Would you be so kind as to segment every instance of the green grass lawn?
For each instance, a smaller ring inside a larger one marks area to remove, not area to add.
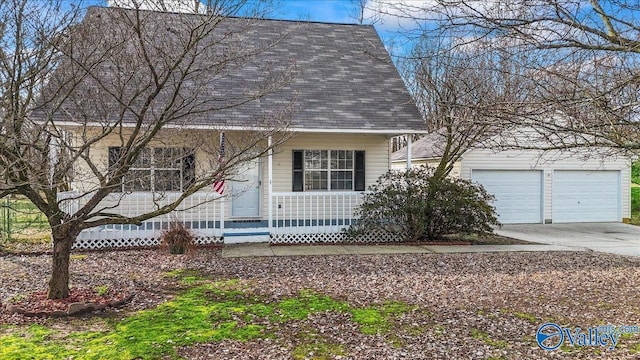
[[[177,359],[204,358],[207,353],[220,358],[251,358],[263,350],[277,359],[402,358],[392,355],[428,356],[435,346],[446,351],[441,358],[462,358],[482,352],[482,359],[510,359],[547,356],[536,344],[536,327],[547,322],[585,327],[606,324],[635,325],[640,308],[635,300],[633,284],[638,282],[640,264],[634,259],[603,255],[596,256],[586,252],[554,254],[444,254],[368,257],[215,259],[208,255],[192,259],[199,265],[204,260],[220,261],[213,270],[168,270],[166,258],[144,250],[128,260],[157,261],[131,271],[120,268],[122,278],[140,282],[140,290],[159,292],[165,301],[136,312],[129,307],[74,319],[48,319],[28,324],[0,324],[0,359]],[[109,254],[75,254],[73,261],[84,262],[87,268],[104,269],[113,261],[126,261],[127,253]],[[620,359],[636,359],[640,349],[640,335],[630,333],[611,354]],[[594,358],[605,352],[601,347],[564,346],[556,353],[576,358]],[[22,278],[21,272],[31,269],[30,259],[16,261],[17,257],[0,257],[6,264],[23,263],[15,275],[1,278],[9,282]],[[334,266],[349,273],[323,274]],[[155,269],[162,272],[144,280]],[[554,286],[547,286],[550,275],[554,280]],[[592,294],[610,294],[609,299]],[[256,268],[269,270],[254,274]],[[478,288],[479,281],[490,285]],[[270,269],[266,262],[276,261]],[[592,279],[606,279],[614,282],[596,281]],[[20,299],[9,297],[7,303]],[[570,313],[578,307],[581,313]]]
[[[640,225],[640,187],[632,187],[631,190],[631,221],[633,224]]]
[[[394,319],[415,309],[409,305],[398,302],[388,302],[377,306],[355,307],[343,301],[311,291],[302,291],[297,296],[274,300],[267,299],[254,295],[251,288],[237,280],[210,281],[191,272],[175,271],[167,274],[186,288],[181,294],[153,309],[137,312],[119,319],[97,319],[99,323],[93,330],[63,331],[46,325],[8,326],[0,329],[0,359],[149,359],[177,358],[176,348],[183,346],[226,340],[249,341],[261,338],[275,338],[280,327],[288,323],[300,323],[300,328],[310,315],[323,312],[334,312],[348,314],[364,335],[383,337],[391,336]],[[294,359],[305,359],[311,351],[315,359],[329,359],[346,353],[341,345],[332,343],[310,330],[299,334],[299,343],[290,356]]]

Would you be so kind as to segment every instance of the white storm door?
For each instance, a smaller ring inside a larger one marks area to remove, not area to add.
[[[232,198],[231,217],[260,217],[261,180],[260,182],[260,163],[259,158],[239,165],[240,167],[231,184]]]

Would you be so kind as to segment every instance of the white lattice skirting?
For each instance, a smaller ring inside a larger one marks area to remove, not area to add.
[[[116,248],[156,247],[160,245],[160,238],[116,238],[94,239],[84,239],[77,239],[73,246],[73,249],[88,250]],[[221,238],[215,237],[196,237],[194,242],[198,245],[222,244],[223,242]]]
[[[337,233],[314,233],[282,234],[272,234],[270,237],[270,244],[305,244],[350,243],[390,243],[398,241],[396,237],[388,234],[378,233],[371,233],[365,236],[361,236],[355,239],[349,237],[343,232]],[[152,237],[148,238],[80,238],[75,241],[72,249],[85,250],[90,250],[118,248],[156,247],[160,245],[160,238]],[[221,245],[224,243],[223,238],[210,236],[196,236],[194,242],[198,245]]]
[[[349,237],[343,232],[339,232],[337,233],[309,233],[287,234],[272,234],[271,237],[270,243],[275,244],[303,244],[326,243],[382,243],[397,242],[399,238],[383,233],[371,233],[366,236],[361,236],[355,239]]]

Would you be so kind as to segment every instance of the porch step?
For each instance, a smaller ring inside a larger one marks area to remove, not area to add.
[[[237,231],[232,232],[227,232],[223,233],[224,241],[225,244],[243,243],[258,242],[270,242],[270,236],[269,232],[261,231],[243,231],[241,232]]]

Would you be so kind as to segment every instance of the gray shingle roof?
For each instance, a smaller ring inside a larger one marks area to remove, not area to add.
[[[186,118],[185,125],[197,125],[258,126],[261,118],[285,104],[291,99],[295,99],[291,128],[324,130],[354,129],[384,131],[395,133],[405,130],[420,131],[424,129],[424,123],[414,103],[373,26],[259,19],[226,18],[211,36],[220,36],[222,32],[239,27],[248,26],[249,31],[242,35],[247,45],[273,42],[274,45],[224,78],[204,84],[205,92],[212,94],[238,94],[264,76],[264,67],[281,68],[291,65],[295,74],[293,81],[283,88],[259,99],[240,106]],[[158,24],[169,25],[186,14],[145,12],[146,16],[153,17]],[[108,8],[92,8],[84,21],[90,21],[115,10]],[[77,114],[77,105],[65,104],[64,111],[55,115],[59,120]]]
[[[433,132],[413,142],[412,141],[411,157],[413,160],[424,159],[439,159],[443,154],[446,141],[445,137],[441,134],[437,132]],[[391,154],[391,161],[403,161],[407,159],[407,148],[405,147],[396,151]]]

